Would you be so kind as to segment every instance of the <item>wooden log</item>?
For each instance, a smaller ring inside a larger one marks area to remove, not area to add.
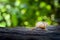
[[[59,32],[48,32],[48,31],[45,31],[45,32],[36,31],[35,29],[34,31],[31,31],[27,29],[25,30],[25,28],[19,29],[19,30],[17,30],[18,28],[0,28],[0,40],[55,40],[55,39],[57,40],[58,39],[60,40],[60,38],[59,37],[60,37],[60,33]],[[28,30],[27,32],[26,30]],[[56,38],[53,38],[56,37]],[[23,29],[24,29],[24,30]],[[23,31],[22,31],[23,30]],[[56,35],[55,35],[56,34]],[[59,36],[58,36],[59,35]]]

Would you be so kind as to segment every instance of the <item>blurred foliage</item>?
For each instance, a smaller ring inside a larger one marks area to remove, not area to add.
[[[60,6],[58,4],[58,0],[0,0],[0,27],[10,27],[23,26],[30,27],[35,26],[36,22],[41,21],[42,21],[44,18],[47,23],[48,21],[49,26],[51,24],[54,17],[54,16],[51,15],[54,14],[54,10],[53,10],[52,5],[55,7],[56,7]],[[52,9],[53,11],[52,13]],[[54,5],[55,5],[56,6],[54,6]]]

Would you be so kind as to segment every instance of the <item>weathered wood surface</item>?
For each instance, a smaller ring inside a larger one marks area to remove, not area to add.
[[[49,31],[37,30],[33,30],[33,31],[25,28],[21,28],[17,27],[19,28],[0,28],[0,40],[60,40],[60,32]]]

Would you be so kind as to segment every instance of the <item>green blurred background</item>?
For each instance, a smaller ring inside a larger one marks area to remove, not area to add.
[[[45,19],[45,20],[50,26],[51,24],[55,25],[55,22],[52,20],[54,20],[54,16],[58,7],[60,7],[59,4],[59,0],[0,0],[0,27],[17,27],[18,26],[23,27],[21,26],[30,27],[34,27],[36,23],[36,22],[41,21],[43,20],[41,19]]]

